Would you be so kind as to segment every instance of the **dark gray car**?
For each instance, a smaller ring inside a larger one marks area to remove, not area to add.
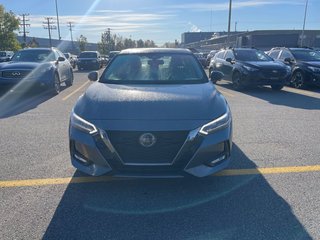
[[[95,81],[77,102],[71,114],[69,135],[70,139],[70,150],[72,164],[81,171],[91,175],[98,175],[107,174],[121,176],[182,176],[191,175],[199,177],[206,176],[225,168],[229,163],[232,144],[232,122],[230,110],[225,99],[216,89],[193,54],[189,50],[179,49],[134,49],[123,51],[115,57],[99,78],[97,72],[92,72],[88,75],[90,80]],[[210,79],[215,81],[223,76],[220,72],[213,72]]]

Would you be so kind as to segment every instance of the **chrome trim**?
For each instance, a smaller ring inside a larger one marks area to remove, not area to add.
[[[183,151],[186,145],[187,145],[195,139],[198,135],[200,128],[198,128],[189,132],[189,133],[185,141],[173,159],[171,163],[125,163],[121,158],[114,147],[113,146],[107,134],[104,130],[99,129],[101,139],[109,151],[113,154],[114,154],[117,159],[115,160],[119,160],[124,166],[172,166],[179,158]]]

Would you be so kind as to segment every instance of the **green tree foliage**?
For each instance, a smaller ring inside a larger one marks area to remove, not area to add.
[[[6,12],[4,6],[0,4],[0,50],[8,50],[15,51],[20,49],[21,47],[19,43],[16,38],[16,34],[13,32],[19,29],[19,21],[17,17],[15,16],[13,12]]]
[[[78,41],[80,51],[84,51],[86,50],[86,46],[88,42],[87,43],[87,38],[85,36],[81,35],[80,36],[77,41]]]

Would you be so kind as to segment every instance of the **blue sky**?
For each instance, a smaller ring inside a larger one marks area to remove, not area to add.
[[[109,27],[112,33],[119,34],[124,37],[130,37],[137,40],[141,38],[153,40],[159,45],[181,39],[181,33],[195,31],[227,31],[229,0],[135,0],[57,0],[60,20],[60,28],[62,39],[71,39],[67,26],[67,22],[73,22],[75,26],[73,35],[76,40],[81,34],[87,37],[89,42],[99,42],[102,32]],[[237,21],[237,31],[273,29],[302,29],[306,0],[233,0],[232,23],[232,31]],[[48,37],[48,32],[43,27],[44,17],[53,17],[56,21],[55,0],[2,0],[1,3],[7,11],[11,10],[17,15],[28,12],[30,21],[29,36],[42,37]],[[306,29],[320,29],[320,0],[309,0],[307,16]],[[54,30],[52,34],[52,38],[58,38],[58,31]]]

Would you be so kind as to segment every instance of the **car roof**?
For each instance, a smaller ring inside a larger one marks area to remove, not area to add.
[[[192,52],[191,51],[187,49],[175,48],[134,48],[130,49],[123,50],[118,54],[132,54],[149,53],[170,53],[174,54],[179,53],[188,54],[192,54]]]

